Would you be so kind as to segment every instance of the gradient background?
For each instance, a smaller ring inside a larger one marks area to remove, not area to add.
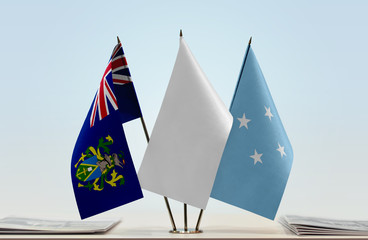
[[[33,216],[57,217],[63,214],[73,219],[79,219],[70,177],[70,161],[75,142],[92,101],[118,35],[122,42],[149,132],[153,128],[174,64],[179,45],[179,29],[183,29],[185,39],[204,71],[227,106],[231,100],[249,38],[253,36],[253,47],[294,150],[294,163],[278,216],[288,213],[330,217],[368,219],[368,127],[368,76],[367,72],[368,40],[368,1],[360,1],[160,1],[31,1],[0,1],[0,68],[1,72],[0,117],[0,216],[11,214]],[[162,197],[145,191],[145,198],[96,217],[124,216],[129,213],[150,213],[167,215]],[[136,168],[140,166],[146,144],[140,121],[136,120],[125,125],[128,141]],[[253,214],[210,198],[206,213],[238,213],[257,218]],[[174,211],[182,211],[182,204],[172,202]]]

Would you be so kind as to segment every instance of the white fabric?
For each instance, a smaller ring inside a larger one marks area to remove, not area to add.
[[[157,193],[201,209],[205,209],[209,198],[220,161],[232,124],[232,116],[213,88],[189,49],[183,38],[181,38],[179,51],[167,90],[147,148],[138,174],[141,185],[144,189]]]

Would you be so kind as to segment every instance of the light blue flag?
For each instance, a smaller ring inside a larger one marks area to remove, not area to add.
[[[230,111],[233,117],[233,125],[219,166],[214,185],[212,190],[211,197],[257,214],[270,219],[274,219],[284,192],[291,168],[293,159],[293,151],[273,101],[261,70],[250,44],[247,49],[242,68],[230,108]]]

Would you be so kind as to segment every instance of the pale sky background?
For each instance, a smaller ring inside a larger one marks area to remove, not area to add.
[[[368,1],[161,1],[0,1],[0,70],[1,74],[0,117],[0,217],[11,214],[33,216],[56,217],[64,213],[74,220],[79,218],[70,178],[70,161],[75,142],[118,36],[122,42],[149,132],[153,128],[171,73],[179,46],[179,30],[183,29],[185,39],[202,68],[226,105],[230,104],[248,41],[253,35],[253,47],[294,150],[294,164],[278,215],[293,214],[342,218],[368,219],[368,105],[368,75],[367,71],[368,41]],[[167,214],[162,196],[144,191],[145,198],[95,217],[123,216],[128,213]],[[124,125],[136,170],[140,166],[146,146],[140,121],[136,120]],[[256,215],[210,198],[206,212],[243,214],[256,219]],[[172,202],[174,211],[182,211],[182,205]]]

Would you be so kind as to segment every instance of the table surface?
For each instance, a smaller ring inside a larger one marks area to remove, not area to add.
[[[201,229],[204,233],[194,234],[175,234],[169,233],[171,226],[168,216],[162,215],[157,216],[153,215],[136,214],[124,216],[119,224],[109,231],[102,234],[71,234],[65,235],[54,234],[50,235],[28,234],[0,234],[0,239],[78,239],[170,239],[181,239],[185,238],[194,239],[257,239],[257,240],[264,239],[368,239],[368,236],[302,236],[304,237],[297,236],[284,228],[276,221],[272,221],[256,216],[232,215],[228,214],[204,215],[201,225]],[[189,227],[195,226],[195,218],[188,222]],[[180,222],[176,218],[178,228],[182,227]]]

